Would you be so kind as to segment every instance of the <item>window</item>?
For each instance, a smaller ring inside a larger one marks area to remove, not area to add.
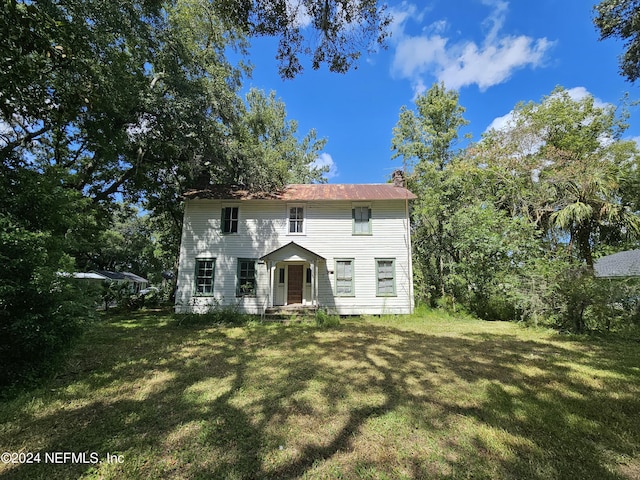
[[[279,279],[278,283],[280,284],[284,284],[285,282],[285,269],[283,268],[279,268]]]
[[[306,283],[309,284],[312,282],[312,272],[311,268],[307,268],[306,271]]]
[[[238,259],[238,275],[237,296],[256,296],[256,262],[252,259]]]
[[[196,259],[196,278],[195,293],[196,295],[209,296],[213,295],[213,290],[215,266],[215,259]]]
[[[289,207],[289,226],[288,233],[303,233],[304,207],[298,206]]]
[[[351,259],[337,259],[335,271],[336,273],[335,279],[336,285],[335,287],[336,291],[336,296],[354,296],[354,280],[353,269],[354,261]]]
[[[395,259],[376,259],[377,284],[377,288],[376,292],[378,296],[396,296],[395,285]]]
[[[352,209],[353,225],[353,235],[364,235],[371,234],[371,211],[370,207],[366,206],[357,206]]]
[[[238,217],[239,207],[223,207],[222,210],[222,216],[221,221],[222,233],[238,233]]]

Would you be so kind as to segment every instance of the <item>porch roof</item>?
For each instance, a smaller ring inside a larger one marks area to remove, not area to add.
[[[285,261],[311,261],[326,260],[322,256],[291,241],[291,242],[268,253],[260,258],[260,260]]]

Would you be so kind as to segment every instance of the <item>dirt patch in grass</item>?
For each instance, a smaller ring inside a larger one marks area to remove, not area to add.
[[[100,463],[0,463],[0,478],[274,478],[378,478],[533,478],[632,479],[637,477],[640,446],[640,349],[630,343],[568,339],[546,332],[522,329],[512,324],[447,319],[353,320],[329,331],[309,325],[256,325],[238,328],[177,325],[161,314],[107,320],[88,335],[69,360],[67,370],[40,390],[28,392],[0,407],[0,447],[8,452],[96,452]]]

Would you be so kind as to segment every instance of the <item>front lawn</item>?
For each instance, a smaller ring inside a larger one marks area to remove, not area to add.
[[[640,342],[568,337],[507,323],[470,320],[430,314],[415,318],[348,320],[333,329],[321,329],[312,324],[254,324],[238,327],[177,324],[168,314],[142,313],[108,318],[86,335],[57,377],[38,390],[26,392],[0,406],[0,452],[21,452],[20,462],[39,455],[39,463],[0,463],[0,478],[48,479],[91,478],[349,479],[502,478],[525,479],[640,479]]]

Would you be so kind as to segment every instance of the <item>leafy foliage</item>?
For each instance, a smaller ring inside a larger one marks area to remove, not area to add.
[[[608,328],[632,322],[634,307],[593,277],[591,268],[597,256],[634,245],[640,231],[637,200],[638,156],[635,143],[620,139],[626,127],[626,110],[597,105],[591,96],[576,100],[564,89],[558,88],[539,102],[517,105],[506,128],[487,132],[481,141],[458,153],[453,148],[458,129],[464,125],[456,94],[436,85],[425,95],[417,99],[418,115],[403,107],[394,135],[393,147],[412,169],[409,186],[419,197],[412,210],[415,280],[418,300],[457,309],[463,308],[485,319],[514,319],[581,332]],[[621,311],[614,305],[626,305]]]
[[[32,172],[3,169],[0,179],[0,263],[3,267],[0,271],[0,362],[3,366],[0,376],[0,385],[7,385],[48,367],[58,352],[64,349],[81,330],[81,326],[93,317],[93,296],[59,273],[69,270],[73,263],[66,253],[73,236],[82,233],[74,230],[80,222],[75,222],[86,207],[86,201],[76,193],[64,190],[51,178]]]
[[[640,76],[640,13],[637,2],[632,0],[603,0],[593,8],[597,14],[593,21],[600,32],[600,39],[619,38],[625,42],[625,51],[620,59],[621,74],[631,82],[635,82]]]
[[[416,112],[402,107],[397,125],[393,131],[392,147],[394,151],[393,158],[402,157],[405,167],[413,170],[407,179],[408,186],[419,198],[414,204],[412,214],[414,232],[414,243],[417,254],[414,263],[417,274],[432,285],[437,286],[438,292],[425,291],[424,286],[418,286],[418,292],[422,293],[423,300],[428,299],[434,304],[436,298],[446,296],[445,267],[448,262],[450,239],[447,234],[445,225],[459,198],[459,186],[453,178],[448,175],[448,169],[456,154],[455,147],[457,143],[459,128],[469,123],[463,118],[464,108],[458,104],[458,94],[445,88],[444,84],[434,84],[431,89],[416,99]]]
[[[175,268],[182,216],[179,194],[203,181],[241,183],[251,188],[271,189],[292,181],[322,181],[323,170],[313,166],[323,143],[313,131],[299,138],[295,122],[287,119],[283,102],[254,90],[244,100],[237,94],[243,78],[251,72],[241,57],[246,53],[247,36],[263,35],[280,36],[281,74],[289,79],[301,71],[300,55],[312,55],[314,69],[327,62],[331,71],[344,72],[353,66],[361,50],[384,40],[389,19],[373,0],[355,0],[290,2],[282,0],[251,2],[192,0],[101,0],[39,1],[11,0],[0,3],[0,26],[4,36],[0,49],[0,172],[4,189],[0,192],[3,272],[0,288],[0,312],[5,340],[1,349],[3,358],[16,364],[44,358],[67,342],[81,322],[66,313],[83,302],[69,303],[74,288],[58,272],[95,268],[131,269],[146,273]],[[140,216],[128,206],[142,203],[152,216]],[[316,46],[302,41],[304,37],[318,33]],[[240,61],[232,64],[229,53],[240,53]]]
[[[313,69],[319,69],[322,64],[326,64],[331,72],[345,73],[354,66],[361,55],[361,51],[371,51],[378,47],[384,47],[391,19],[386,13],[384,6],[379,6],[377,0],[253,0],[249,1],[223,0],[215,3],[221,17],[238,26],[248,36],[279,35],[279,43],[277,57],[280,75],[284,78],[293,78],[304,70],[300,58],[303,54],[310,56]]]

